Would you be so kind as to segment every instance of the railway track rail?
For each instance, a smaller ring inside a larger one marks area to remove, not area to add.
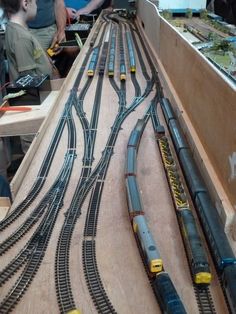
[[[199,287],[195,285],[194,288],[198,306],[200,314],[216,314],[216,312],[212,298],[211,294],[209,290],[209,287]]]

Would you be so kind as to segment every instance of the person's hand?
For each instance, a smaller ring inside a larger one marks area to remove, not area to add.
[[[75,17],[78,21],[80,17],[80,15],[85,15],[91,13],[89,11],[84,8],[77,10]]]
[[[52,73],[52,78],[53,80],[58,79],[62,78],[61,77],[58,70],[55,66],[53,66]]]
[[[56,43],[58,43],[58,44],[64,41],[65,41],[66,37],[65,35],[65,31],[63,28],[62,30],[58,30],[56,34],[56,38],[54,39],[56,39]]]
[[[59,43],[63,42],[64,40],[65,42],[65,31],[63,30],[61,31],[57,31],[54,36],[50,47],[53,50],[54,54],[55,55],[56,55],[60,53],[62,49],[59,45]]]
[[[71,20],[72,20],[76,19],[76,15],[77,11],[75,9],[71,8],[66,8],[67,12],[68,15]]]

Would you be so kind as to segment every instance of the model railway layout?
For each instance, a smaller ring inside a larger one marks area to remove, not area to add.
[[[120,16],[118,12],[104,13],[99,19],[84,58],[76,68],[76,75],[65,102],[55,117],[55,125],[47,139],[49,143],[41,148],[43,157],[38,159],[39,164],[30,186],[28,181],[25,194],[11,212],[0,224],[1,233],[0,254],[3,261],[0,272],[1,299],[0,313],[97,313],[155,313],[159,311],[166,313],[197,313],[214,313],[228,310],[236,314],[236,261],[206,187],[192,158],[190,150],[169,102],[165,97],[158,74],[137,22]],[[165,224],[160,231],[152,221],[152,217],[160,221],[164,218],[157,208],[166,206],[161,201],[154,204],[155,212],[151,213],[145,197],[141,192],[142,178],[139,168],[140,161],[149,163],[140,157],[140,147],[144,141],[143,134],[148,128],[151,132],[153,149],[159,154],[159,172],[151,179],[158,194],[159,185],[164,184],[172,211],[174,224],[179,227],[183,242],[175,245],[185,247],[186,255],[177,263],[178,257],[163,253],[171,240],[161,243],[159,236],[165,233]],[[113,160],[118,153],[122,156],[122,173],[119,179],[119,187],[111,187],[110,194],[114,193],[114,202],[109,203],[103,200],[109,185],[109,173],[114,165]],[[122,275],[126,270],[119,267],[127,265],[129,272],[134,271],[129,257],[122,262],[126,246],[125,237],[132,241],[133,233],[135,238],[132,248],[141,271],[133,273],[133,282],[121,282]],[[101,235],[103,227],[104,216],[109,217],[111,227],[106,234],[106,246],[119,260],[101,250]],[[115,198],[118,193],[124,201],[120,210],[124,222],[115,220]],[[129,289],[130,296],[126,296],[128,287],[137,285],[143,289],[140,294],[148,293],[152,303],[147,305],[135,290]],[[126,233],[119,242],[118,228],[121,223],[126,224]],[[104,121],[104,97],[110,97],[108,115]],[[168,260],[176,259],[175,268],[169,267]],[[186,273],[186,281],[180,278],[175,273]],[[30,304],[29,293],[36,294],[34,301]],[[126,135],[121,146],[120,139],[125,131]],[[189,304],[189,292],[195,307]],[[38,284],[39,274],[45,280]],[[54,272],[47,273],[50,264]],[[43,288],[45,292],[43,298],[40,292]],[[105,85],[110,94],[104,93]],[[180,288],[186,285],[188,292]],[[138,251],[144,264],[138,258]],[[143,265],[147,272],[142,273]],[[33,307],[37,302],[38,310]],[[54,278],[52,283],[49,278]]]

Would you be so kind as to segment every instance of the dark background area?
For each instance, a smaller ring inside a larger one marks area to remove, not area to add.
[[[223,17],[225,21],[231,24],[235,24],[236,26],[236,0],[215,0],[214,3],[214,13]],[[208,0],[207,3],[208,4],[212,1]]]

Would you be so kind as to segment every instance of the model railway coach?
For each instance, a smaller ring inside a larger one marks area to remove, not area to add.
[[[159,304],[163,312],[163,313],[176,314],[186,314],[184,307],[168,274],[163,271],[163,262],[161,255],[148,226],[139,191],[137,179],[136,180],[137,172],[137,154],[141,137],[147,121],[148,113],[145,119],[139,119],[131,133],[130,137],[128,141],[125,176],[129,215],[131,220],[133,229],[148,272],[148,274],[152,281],[153,288]]]

